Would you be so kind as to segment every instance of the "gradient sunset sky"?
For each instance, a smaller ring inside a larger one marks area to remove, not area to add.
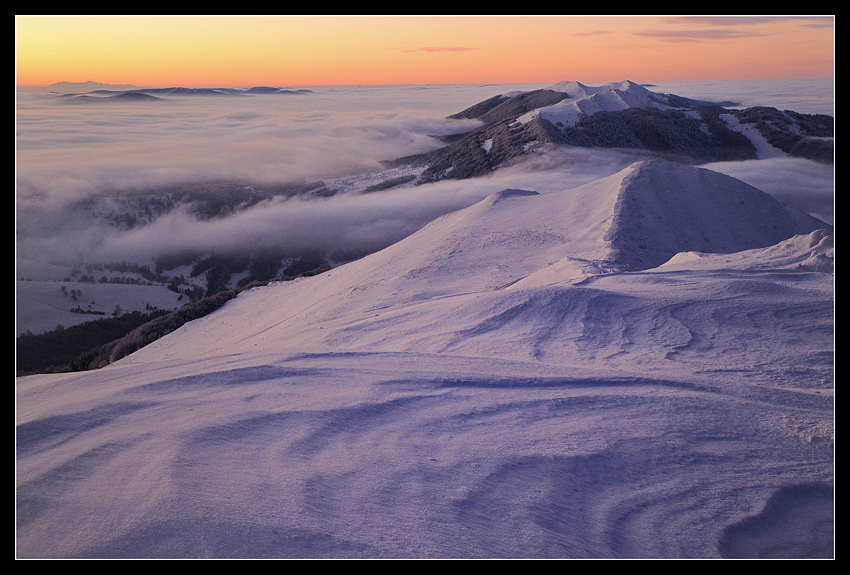
[[[598,16],[551,16],[16,16],[16,81],[18,86],[44,86],[61,81],[130,84],[141,87],[290,86],[406,84],[551,83],[569,79],[588,83],[626,80],[651,81],[810,78],[834,77],[834,16]]]

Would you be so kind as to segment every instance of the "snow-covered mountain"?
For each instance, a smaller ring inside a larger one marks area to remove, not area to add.
[[[20,557],[813,557],[833,556],[833,250],[831,226],[783,205],[757,189],[715,172],[663,161],[646,161],[586,185],[551,193],[512,188],[439,218],[391,247],[315,276],[246,290],[216,310],[102,369],[82,373],[29,376],[17,379],[17,552]]]
[[[309,94],[312,90],[300,88],[293,89],[289,88],[262,86],[243,88],[187,88],[178,86],[165,88],[142,88],[126,85],[122,86],[116,85],[99,84],[94,82],[88,82],[80,84],[64,83],[53,84],[49,87],[59,93],[54,96],[67,103],[77,103],[133,100],[142,101],[154,101],[162,99],[179,98],[203,96],[234,96],[264,94]]]
[[[541,90],[504,94],[472,106],[449,117],[481,120],[483,125],[438,150],[403,160],[425,168],[420,181],[435,181],[447,178],[461,179],[483,175],[515,162],[541,147],[556,145],[637,150],[660,157],[691,163],[754,159],[779,155],[797,156],[828,163],[833,161],[834,118],[821,114],[809,115],[767,107],[735,108],[734,102],[711,102],[654,92],[634,82],[627,81],[591,86],[572,81],[563,81]]]
[[[762,192],[735,179],[707,170],[660,161],[640,162],[612,176],[559,193],[544,194],[523,190],[503,190],[468,208],[445,215],[389,248],[318,276],[321,280],[299,281],[284,288],[289,305],[276,304],[284,287],[256,288],[246,301],[266,292],[271,299],[244,304],[247,313],[259,313],[249,323],[256,335],[237,330],[211,328],[202,321],[188,328],[205,335],[192,341],[199,349],[182,344],[173,348],[180,354],[207,354],[213,349],[225,349],[256,338],[276,348],[304,341],[308,334],[321,338],[315,343],[330,350],[344,350],[351,344],[359,350],[380,350],[379,342],[390,343],[392,351],[426,351],[439,354],[454,339],[471,340],[493,316],[479,316],[479,306],[469,304],[476,297],[516,300],[537,289],[553,285],[572,285],[624,273],[654,269],[682,253],[732,254],[773,246],[794,237],[832,229],[827,223],[787,207]],[[434,312],[410,315],[410,306],[425,309],[435,305]],[[361,323],[372,327],[362,330],[356,329]]]

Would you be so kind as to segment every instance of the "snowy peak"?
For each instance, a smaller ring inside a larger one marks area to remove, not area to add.
[[[478,264],[487,261],[504,271],[500,281],[506,282],[565,258],[594,262],[601,269],[631,271],[658,267],[680,252],[730,253],[771,246],[795,236],[831,227],[825,222],[786,206],[768,194],[735,178],[706,169],[659,160],[637,162],[619,172],[579,187],[548,194],[522,190],[503,190],[468,208],[447,216],[440,226],[452,233],[440,239],[440,244],[451,247],[452,254],[464,253]],[[414,236],[411,244],[434,245]]]
[[[679,252],[691,251],[729,253],[770,246],[794,236],[829,227],[826,223],[786,206],[771,196],[737,179],[706,169],[662,161],[646,161],[634,164],[624,171],[621,186],[613,210],[611,225],[604,238],[612,249],[611,261],[624,270],[656,268]]]
[[[536,116],[555,125],[566,126],[574,126],[581,117],[604,111],[617,111],[633,108],[673,109],[668,98],[663,94],[657,94],[638,84],[631,81],[614,82],[592,87],[573,81],[564,81],[549,87],[550,91],[566,93],[570,98],[549,106],[535,110],[521,117],[518,121],[525,123]]]
[[[574,98],[584,98],[599,93],[609,91],[618,91],[623,92],[630,91],[643,91],[648,93],[649,91],[645,88],[634,82],[626,80],[621,82],[613,82],[604,84],[597,87],[591,87],[576,81],[562,81],[553,85],[548,87],[549,90],[567,93]]]
[[[416,300],[452,294],[485,291],[512,285],[542,270],[561,270],[560,281],[605,271],[637,271],[659,266],[680,252],[728,253],[770,246],[794,236],[831,227],[820,220],[790,208],[765,193],[734,178],[710,170],[657,160],[638,162],[621,171],[578,187],[550,193],[516,189],[501,190],[473,205],[438,218],[404,240],[352,264],[348,277],[378,279],[397,295]]]
[[[657,94],[634,82],[627,80],[625,81],[608,83],[594,87],[589,86],[573,81],[560,82],[549,87],[549,90],[566,93],[575,101],[581,102],[588,101],[594,101],[599,104],[611,103],[614,109],[621,109],[620,104],[630,107],[643,107],[668,102],[664,94]]]
[[[502,190],[469,207],[438,218],[413,235],[357,264],[370,266],[380,260],[387,282],[412,281],[418,294],[486,290],[509,285],[543,269],[569,262],[588,262],[582,269],[633,271],[658,267],[680,252],[729,253],[770,246],[794,236],[831,227],[823,221],[788,207],[769,195],[737,179],[710,170],[659,160],[637,162],[622,171],[581,186],[552,193],[513,189]],[[573,264],[568,265],[570,275],[576,276]],[[382,275],[370,269],[366,276]],[[398,289],[405,291],[412,283]]]

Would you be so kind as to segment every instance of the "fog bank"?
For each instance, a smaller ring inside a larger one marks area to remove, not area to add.
[[[206,252],[264,248],[374,251],[401,239],[437,216],[470,205],[492,192],[509,187],[547,192],[560,191],[609,175],[640,158],[639,154],[577,149],[531,157],[524,163],[476,180],[452,181],[360,195],[346,194],[314,199],[276,197],[222,218],[201,219],[185,210],[174,210],[146,225],[129,228],[107,224],[127,196],[156,193],[197,182],[240,182],[245,185],[316,181],[379,170],[381,162],[434,149],[442,145],[437,137],[467,131],[478,124],[473,121],[448,120],[446,116],[500,93],[546,86],[451,86],[316,87],[302,93],[170,98],[122,103],[104,100],[76,101],[37,91],[19,90],[16,105],[16,235],[18,255],[50,261],[148,261],[159,254],[183,250]],[[803,160],[778,158],[758,161],[717,163],[705,166],[736,177],[832,224],[834,168]],[[811,92],[808,113],[832,111],[832,83],[813,81],[801,88],[799,80],[790,87],[779,83],[694,83],[658,84],[650,89],[695,97],[722,99],[786,108],[800,101],[800,89]]]

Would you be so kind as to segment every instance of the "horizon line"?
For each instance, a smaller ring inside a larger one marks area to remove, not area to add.
[[[77,85],[93,84],[108,87],[129,87],[133,89],[152,89],[183,88],[205,89],[226,88],[232,89],[258,87],[293,88],[320,87],[370,87],[393,86],[479,86],[533,84],[555,84],[566,80],[558,80],[491,82],[426,82],[420,83],[408,82],[394,83],[390,82],[384,83],[296,84],[242,84],[238,85],[220,84],[178,84],[138,85],[131,83],[113,83],[90,80],[78,82],[61,80],[47,84],[20,84],[16,82],[16,88],[49,88],[60,84]],[[718,81],[726,82],[751,81],[835,79],[834,75],[830,76],[814,76],[733,78],[713,78],[680,80],[676,79],[665,79],[639,80],[643,82],[695,82]],[[624,81],[634,81],[627,78],[617,80],[596,81],[568,80],[591,84],[601,84]]]

